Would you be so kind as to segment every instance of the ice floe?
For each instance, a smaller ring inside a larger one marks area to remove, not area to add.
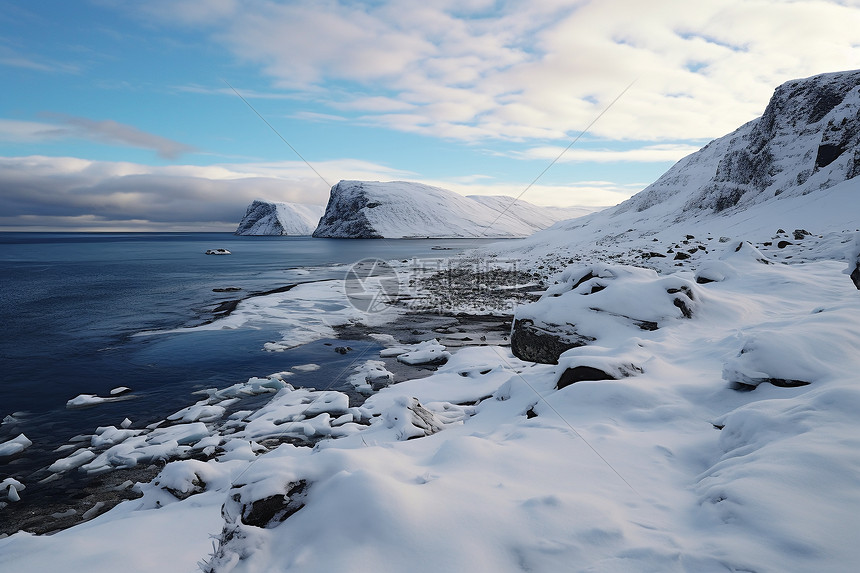
[[[0,443],[0,458],[16,455],[24,451],[27,447],[31,446],[33,442],[29,440],[23,433],[10,440]]]

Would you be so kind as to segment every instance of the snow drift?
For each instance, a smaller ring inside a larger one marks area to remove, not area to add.
[[[258,199],[252,202],[239,224],[235,234],[240,235],[311,235],[323,213],[324,209],[321,205],[314,205],[283,202],[272,202]]]

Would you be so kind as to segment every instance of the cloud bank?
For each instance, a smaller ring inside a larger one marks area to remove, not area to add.
[[[178,165],[161,167],[119,162],[92,161],[68,157],[31,156],[0,159],[0,230],[62,230],[66,228],[80,230],[198,230],[233,231],[249,203],[256,198],[314,204],[327,203],[329,189],[301,162],[207,166]],[[397,178],[407,174],[369,163],[349,160],[319,163],[316,168],[336,181],[339,174],[358,179]]]

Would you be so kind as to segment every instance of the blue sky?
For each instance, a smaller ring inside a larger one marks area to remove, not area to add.
[[[637,2],[632,0],[500,2],[484,0],[425,0],[418,2],[183,0],[138,2],[129,0],[0,2],[0,72],[4,87],[0,101],[0,229],[161,230],[231,230],[254,197],[325,204],[329,185],[341,179],[415,180],[465,193],[517,195],[632,82],[636,82],[522,198],[543,205],[608,205],[620,202],[653,181],[681,157],[761,114],[775,86],[789,79],[860,66],[860,5],[855,1],[722,0]],[[225,83],[232,85],[326,180],[319,179]]]

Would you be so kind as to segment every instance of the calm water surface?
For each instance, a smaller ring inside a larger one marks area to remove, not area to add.
[[[128,416],[136,426],[161,419],[196,400],[191,393],[201,388],[221,387],[309,362],[321,363],[323,369],[290,378],[292,384],[323,387],[347,368],[353,358],[339,355],[321,341],[281,353],[262,352],[264,342],[281,339],[277,332],[264,329],[208,330],[153,336],[133,336],[142,331],[192,326],[212,318],[211,312],[222,302],[295,283],[343,277],[342,265],[364,258],[400,259],[446,256],[490,241],[456,240],[342,240],[299,237],[239,237],[224,233],[0,233],[0,418],[15,415],[0,427],[0,443],[23,432],[36,443],[21,458],[0,464],[0,479],[62,456],[49,452],[77,434],[91,433],[98,425],[117,425]],[[136,399],[79,410],[66,409],[65,402],[83,392],[105,396],[116,386],[132,387]],[[228,248],[232,256],[206,256],[206,249]],[[213,288],[241,287],[238,293],[216,293]],[[453,247],[448,251],[431,250],[433,246]],[[349,345],[359,348],[373,343],[363,342]]]

